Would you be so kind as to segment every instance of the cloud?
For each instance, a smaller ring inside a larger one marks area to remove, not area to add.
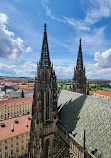
[[[37,65],[32,63],[31,61],[28,61],[22,65],[18,66],[14,65],[7,65],[9,64],[0,63],[0,76],[12,76],[15,77],[13,76],[18,77],[34,77],[36,72],[37,72]]]
[[[89,0],[90,3],[89,8],[86,14],[86,17],[84,21],[89,24],[93,24],[97,22],[101,19],[105,17],[106,18],[110,17],[111,15],[111,1],[109,0]]]
[[[111,68],[111,49],[108,49],[107,51],[100,53],[101,52],[96,52],[94,56],[95,57],[94,60],[98,62],[94,65],[101,68]]]
[[[16,65],[8,65],[1,63],[0,64],[0,75],[3,75],[1,76],[6,75],[11,76],[16,75],[15,68],[16,70]]]
[[[71,64],[67,66],[54,66],[55,72],[58,78],[67,78],[72,79],[73,77],[73,75],[74,71],[73,73],[74,66]]]
[[[107,79],[111,79],[111,49],[109,49],[101,53],[100,52],[96,52],[94,55],[94,60],[97,62],[94,64],[87,64],[86,69],[88,78],[94,78],[98,79],[102,78]]]
[[[26,70],[26,72],[31,74],[35,74],[37,70],[37,65],[32,63],[31,61],[28,61],[21,67]]]
[[[91,24],[92,25],[96,23],[103,18],[107,18],[111,16],[111,0],[92,0],[84,1],[84,5],[88,5],[88,9],[86,10],[85,11],[86,16],[85,18],[80,20],[81,19],[70,18],[72,17],[60,16],[60,15],[58,16],[52,13],[52,11],[50,7],[49,9],[47,2],[45,0],[41,0],[44,7],[46,11],[46,15],[50,17],[53,20],[55,20],[59,22],[67,23],[75,28],[75,29],[85,31],[90,31]]]
[[[79,30],[88,31],[90,31],[90,27],[85,24],[85,23],[80,20],[75,20],[74,18],[70,18],[63,16],[63,17],[65,21],[63,21],[73,26]]]
[[[89,54],[96,54],[94,53],[98,51],[102,51],[105,50],[108,46],[109,48],[110,41],[108,41],[105,39],[104,30],[105,32],[105,27],[103,27],[96,29],[92,30],[92,32],[90,33],[81,33],[81,37],[80,34],[78,35],[78,39],[80,36],[82,39],[82,41],[83,51],[88,53]],[[75,40],[77,41],[77,37]]]
[[[102,68],[98,67],[94,64],[89,64],[88,66],[87,64],[86,71],[87,72],[86,75],[88,79],[111,79],[111,67],[109,68]]]
[[[20,38],[14,39],[14,33],[7,30],[7,26],[6,26],[8,23],[8,18],[5,14],[1,13],[0,14],[0,57],[6,58],[17,59],[18,59],[20,55],[23,51],[23,40]]]
[[[14,33],[14,32],[9,31],[7,28],[8,22],[8,18],[6,14],[0,13],[0,58],[7,58],[15,60],[18,60],[20,56],[24,51],[24,47],[23,40],[20,38],[16,38],[15,40]],[[25,50],[27,51],[31,51],[31,48],[29,47]]]
[[[54,15],[54,12],[53,14],[51,8],[48,7],[47,3],[50,3],[48,2],[50,1],[46,2],[48,0],[41,0],[43,6],[46,12],[47,17],[48,16],[53,20],[59,21],[60,22],[64,22],[64,20],[63,20],[58,17],[56,16],[58,15]]]
[[[32,52],[32,48],[31,47],[27,47],[26,51],[24,52],[28,53]]]

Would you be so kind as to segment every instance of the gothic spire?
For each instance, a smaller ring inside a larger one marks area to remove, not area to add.
[[[48,46],[47,33],[46,29],[47,27],[45,22],[44,27],[44,33],[43,40],[41,53],[40,64],[42,66],[50,66],[51,62],[50,61],[49,50]]]
[[[83,63],[82,50],[81,42],[81,38],[80,37],[80,42],[79,47],[77,60],[76,69],[81,70],[83,70]]]

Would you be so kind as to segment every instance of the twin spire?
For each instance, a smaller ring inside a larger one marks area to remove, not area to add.
[[[40,62],[39,62],[41,66],[50,66],[51,65],[49,53],[48,42],[47,37],[47,33],[46,29],[47,27],[45,22],[44,27],[44,33],[42,46],[41,55]]]
[[[48,67],[46,66],[50,67],[51,65],[50,57],[49,52],[48,42],[47,35],[47,26],[45,22],[44,27],[44,33],[42,47],[41,54],[40,63],[39,61],[40,66],[45,66]],[[81,39],[80,37],[80,42],[79,47],[77,60],[76,69],[81,70],[83,70],[83,64],[82,49],[81,43]]]

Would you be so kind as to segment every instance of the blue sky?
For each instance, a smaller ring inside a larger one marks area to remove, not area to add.
[[[111,20],[111,0],[59,0],[9,0],[0,0],[0,75],[11,76],[17,76],[34,77],[36,72],[36,64],[40,57],[43,36],[44,26],[43,28],[44,23],[47,23],[47,29],[49,46],[51,61],[53,61],[55,71],[58,78],[67,78],[71,79],[73,76],[73,71],[76,64],[79,43],[79,39],[82,38],[82,45],[84,64],[86,68],[86,77],[89,79],[111,79],[111,26],[110,28]]]

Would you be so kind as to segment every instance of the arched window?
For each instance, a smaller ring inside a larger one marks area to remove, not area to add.
[[[47,92],[46,95],[46,120],[50,119],[49,118],[49,92]]]
[[[50,154],[50,148],[49,143],[49,139],[47,139],[45,146],[46,144],[46,153],[45,158],[49,158]]]
[[[44,117],[44,93],[45,92],[41,91],[41,100],[42,112],[42,120]]]

